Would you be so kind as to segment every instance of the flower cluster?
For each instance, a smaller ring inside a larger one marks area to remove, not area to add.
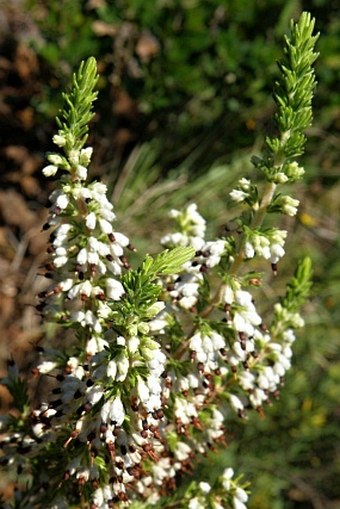
[[[178,229],[160,239],[166,250],[154,258],[148,255],[137,269],[131,269],[124,250],[133,249],[125,235],[114,228],[115,215],[104,184],[87,180],[92,148],[86,145],[88,127],[96,94],[93,90],[98,78],[94,58],[82,64],[74,77],[72,91],[67,94],[58,133],[52,140],[63,152],[50,154],[43,175],[58,178],[56,188],[50,196],[50,212],[43,229],[51,231],[43,275],[48,282],[36,308],[45,321],[53,322],[57,340],[54,346],[36,346],[40,357],[33,374],[45,388],[30,401],[29,392],[13,361],[9,362],[8,376],[1,380],[13,397],[18,412],[1,420],[0,464],[17,471],[18,480],[15,507],[57,509],[80,507],[103,509],[126,507],[135,501],[142,505],[153,504],[172,493],[179,479],[193,470],[198,459],[218,444],[225,444],[225,422],[234,411],[243,419],[252,408],[262,413],[264,403],[277,396],[286,371],[290,367],[296,328],[304,324],[297,310],[308,294],[311,268],[308,259],[301,262],[282,299],[274,305],[272,317],[266,312],[267,327],[260,314],[261,277],[251,269],[239,271],[244,261],[249,268],[258,255],[270,261],[274,268],[284,254],[286,231],[262,226],[268,211],[295,215],[298,201],[275,192],[278,183],[298,180],[303,171],[291,160],[303,150],[303,131],[311,120],[310,105],[314,80],[311,65],[315,59],[312,19],[304,13],[297,26],[292,25],[292,42],[287,39],[288,49],[294,56],[281,67],[285,80],[277,120],[280,137],[267,139],[265,155],[253,161],[267,181],[262,189],[244,177],[231,193],[232,200],[243,205],[246,213],[240,218],[238,230],[210,240],[206,240],[206,223],[193,202],[182,211],[170,211]],[[184,509],[245,509],[248,497],[246,487],[229,467],[213,482],[191,482],[178,506]]]
[[[206,220],[199,214],[196,203],[192,203],[186,207],[183,211],[174,210],[170,211],[169,216],[175,219],[180,231],[165,235],[161,240],[161,244],[166,247],[171,248],[178,246],[190,246],[194,248],[196,252],[195,258],[182,267],[185,272],[180,275],[176,275],[168,279],[168,286],[169,294],[177,305],[185,309],[193,309],[195,306],[199,297],[199,290],[203,280],[203,274],[220,263],[221,258],[226,251],[227,247],[227,240],[219,239],[212,241],[205,241]]]

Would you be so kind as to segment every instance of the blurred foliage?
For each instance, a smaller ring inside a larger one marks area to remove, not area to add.
[[[291,16],[296,18],[303,8],[316,17],[316,27],[321,33],[318,45],[317,78],[319,83],[314,103],[315,121],[310,131],[304,163],[307,171],[306,182],[296,186],[295,194],[301,201],[299,216],[282,225],[295,233],[288,238],[288,258],[279,268],[282,275],[291,274],[298,258],[308,254],[313,259],[315,279],[313,296],[305,314],[307,325],[295,347],[294,365],[279,400],[266,410],[264,419],[253,415],[248,426],[231,420],[228,431],[230,445],[223,453],[208,459],[203,467],[207,476],[214,475],[231,461],[252,480],[251,509],[337,509],[340,505],[340,435],[339,360],[340,298],[339,220],[340,214],[339,158],[340,102],[340,10],[337,0],[48,0],[25,0],[26,8],[39,29],[29,41],[39,56],[42,86],[32,99],[40,125],[47,126],[55,116],[60,105],[60,93],[80,60],[92,55],[98,60],[101,75],[97,122],[93,139],[98,159],[94,161],[93,176],[102,175],[109,184],[122,229],[134,240],[140,252],[157,252],[157,239],[169,226],[165,211],[196,200],[212,231],[222,233],[227,223],[232,223],[234,212],[228,205],[227,194],[238,178],[250,172],[250,155],[260,146],[273,109],[270,92],[277,73],[276,62]],[[273,280],[269,277],[265,291],[271,297]]]
[[[321,85],[318,90],[317,107],[327,107],[327,113],[319,120],[326,129],[335,121],[339,122],[339,95],[335,95],[330,103],[328,91],[337,87],[340,69],[339,34],[340,28],[336,0],[261,0],[257,2],[250,0],[120,0],[26,0],[28,8],[40,29],[40,36],[31,40],[51,74],[50,86],[44,89],[44,96],[35,99],[38,110],[51,118],[56,114],[59,104],[53,89],[63,87],[73,69],[83,58],[93,55],[99,62],[101,77],[101,116],[116,112],[124,126],[128,121],[134,132],[134,138],[140,142],[155,136],[162,139],[162,165],[168,167],[177,164],[197,146],[210,147],[201,153],[201,164],[209,165],[218,157],[233,152],[235,145],[239,148],[249,146],[270,116],[272,104],[268,99],[277,71],[275,61],[279,54],[281,39],[292,17],[297,16],[302,9],[308,9],[317,19],[317,28],[322,34],[320,48],[323,56],[318,62],[317,74]]]

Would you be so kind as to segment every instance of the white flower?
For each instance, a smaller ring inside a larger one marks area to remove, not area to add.
[[[207,494],[211,491],[211,487],[209,483],[205,482],[200,482],[199,485],[200,490],[205,494]]]
[[[275,182],[279,184],[283,184],[287,182],[289,179],[289,178],[286,174],[282,172],[279,172],[275,174]]]
[[[66,143],[66,138],[64,136],[57,134],[53,136],[53,143],[60,147],[63,147]]]
[[[93,148],[91,147],[86,147],[80,151],[79,161],[81,165],[87,166],[90,163],[92,154],[93,152]]]
[[[137,384],[137,392],[140,399],[143,403],[147,402],[150,396],[150,392],[149,389],[144,381],[139,376]]]
[[[194,296],[191,296],[187,297],[183,296],[178,302],[182,308],[183,307],[185,309],[191,309],[196,304],[197,300],[198,299]]]
[[[263,390],[259,388],[255,388],[253,392],[249,395],[249,399],[253,407],[256,408],[260,407],[264,401],[266,401],[268,396],[266,394]]]
[[[56,154],[49,154],[47,158],[50,163],[51,161],[52,165],[59,166],[63,164],[63,159],[60,155]]]
[[[162,237],[160,241],[161,244],[167,247],[184,246],[184,247],[188,245],[189,241],[189,240],[188,236],[180,232],[175,232],[177,233],[168,234]]]
[[[232,407],[235,411],[242,411],[244,410],[244,406],[242,402],[238,396],[231,394],[229,396],[229,401]]]
[[[248,241],[246,241],[244,247],[243,251],[244,253],[245,258],[250,259],[254,257],[255,255],[255,250],[253,245]]]
[[[69,259],[68,252],[65,248],[61,247],[58,247],[55,251],[55,256],[53,260],[53,263],[56,268],[59,268],[63,266],[67,263]]]
[[[238,375],[239,382],[241,386],[244,390],[250,390],[254,389],[255,385],[255,376],[249,371],[243,371]]]
[[[282,212],[290,216],[295,216],[296,214],[300,201],[289,196],[285,196],[282,204]]]
[[[151,318],[159,314],[165,307],[165,303],[162,301],[157,301],[149,307],[146,313],[147,318]]]
[[[129,338],[128,343],[128,349],[131,354],[135,353],[137,351],[140,344],[140,340],[137,336],[133,336]]]
[[[112,360],[108,362],[107,369],[106,373],[109,378],[115,379],[117,372],[117,365],[115,360]]]
[[[85,223],[87,228],[88,228],[92,230],[95,228],[96,224],[96,216],[94,212],[91,212],[91,213],[87,215]]]
[[[237,498],[235,496],[233,499],[233,503],[234,509],[247,509],[246,505]]]
[[[89,251],[87,254],[87,260],[90,265],[97,265],[99,261],[99,256],[98,252],[94,251]]]
[[[270,248],[270,252],[271,254],[270,259],[271,263],[276,263],[284,256],[285,252],[284,248],[279,244],[273,244]]]
[[[305,173],[305,171],[303,167],[300,167],[296,161],[295,161],[291,163],[290,163],[286,170],[287,175],[292,179],[297,180],[301,178],[302,178]]]
[[[231,489],[232,484],[232,480],[231,480],[234,475],[234,472],[232,468],[230,467],[226,469],[225,469],[222,475],[222,485],[225,490],[228,491]]]
[[[180,461],[184,461],[189,457],[191,453],[191,449],[190,446],[183,442],[178,442],[175,449],[174,454],[177,460]]]
[[[79,295],[83,295],[87,297],[91,296],[92,290],[92,284],[87,280],[82,283],[75,285],[69,290],[68,294],[68,298],[72,300],[73,299],[77,297]]]
[[[87,392],[86,394],[89,402],[93,405],[94,405],[99,402],[102,397],[104,393],[103,388],[97,385],[93,385]]]
[[[99,223],[100,227],[103,232],[104,233],[108,234],[112,233],[112,227],[111,223],[104,219],[99,219]]]
[[[45,167],[44,167],[42,171],[45,177],[49,177],[53,176],[57,173],[58,169],[58,166],[54,165],[49,165]]]
[[[251,181],[248,179],[243,177],[239,180],[238,185],[245,191],[249,191],[251,187]]]
[[[76,176],[81,180],[86,180],[87,176],[87,168],[85,166],[81,165],[77,165],[76,170]]]
[[[200,502],[199,498],[196,497],[191,499],[188,505],[188,509],[205,509],[205,506]]]
[[[77,263],[81,265],[82,265],[86,264],[88,256],[87,257],[88,253],[86,248],[82,248],[79,252],[77,256]]]
[[[113,232],[114,237],[116,242],[117,243],[122,246],[124,247],[128,246],[129,242],[129,241],[128,237],[123,234],[119,232]]]
[[[234,292],[230,286],[226,286],[224,290],[223,300],[226,304],[230,304],[234,302]]]
[[[99,336],[92,336],[90,340],[87,343],[86,348],[86,352],[90,355],[94,355],[108,346],[108,344],[106,340]]]
[[[40,373],[45,374],[51,372],[57,365],[57,363],[52,361],[44,361],[36,367],[38,368],[38,369]]]
[[[249,194],[239,189],[233,189],[229,194],[232,200],[238,203],[242,202],[243,201],[247,198],[248,195]]]
[[[112,278],[108,278],[107,280],[106,278],[106,296],[110,299],[117,301],[124,295],[125,291],[123,285],[118,281]]]
[[[117,372],[116,381],[119,382],[123,382],[126,378],[128,373],[129,367],[129,361],[127,357],[123,355],[121,355],[116,359],[117,365]]]
[[[123,404],[119,396],[111,402],[109,415],[112,422],[113,421],[114,421],[116,426],[121,426],[125,418],[125,412]]]

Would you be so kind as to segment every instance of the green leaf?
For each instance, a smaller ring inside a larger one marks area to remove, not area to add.
[[[88,134],[88,124],[94,115],[93,110],[93,103],[97,97],[97,93],[94,89],[98,80],[97,65],[95,58],[91,57],[88,60],[81,62],[78,70],[73,76],[73,83],[70,92],[63,94],[64,102],[64,107],[62,110],[60,118],[56,119],[60,129],[58,134],[64,136],[66,140],[65,149],[66,155],[72,150],[80,150],[84,145],[87,139]]]
[[[300,261],[293,277],[288,284],[286,294],[283,300],[283,307],[290,311],[294,311],[298,310],[305,301],[310,293],[310,289],[312,285],[312,263],[310,257],[306,257]]]
[[[174,274],[181,271],[184,264],[194,257],[195,251],[193,247],[178,247],[169,251],[165,251],[159,255],[154,259],[153,269],[156,273],[160,274],[169,275]]]

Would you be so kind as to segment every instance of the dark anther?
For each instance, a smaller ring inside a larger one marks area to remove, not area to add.
[[[56,408],[64,403],[61,401],[63,400],[59,399],[57,400],[51,401],[49,404],[49,408]]]

